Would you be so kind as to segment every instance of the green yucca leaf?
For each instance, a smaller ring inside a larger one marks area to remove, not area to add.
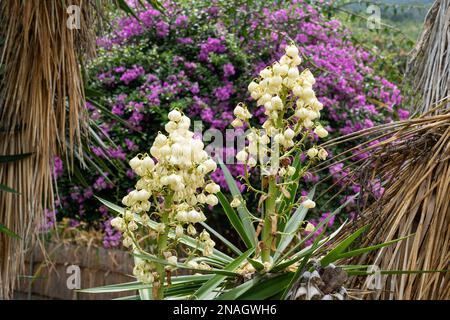
[[[216,288],[222,284],[226,277],[222,275],[216,275],[209,280],[193,294],[194,299],[202,300],[206,299],[211,296],[211,295]],[[253,248],[249,249],[237,258],[224,268],[224,271],[234,272],[240,265],[246,259],[254,252]]]
[[[285,196],[283,196],[280,207],[279,212],[283,213],[286,208],[288,208],[294,203],[296,196],[299,184],[300,175],[301,159],[300,157],[302,152],[298,151],[295,157],[292,165],[295,169],[295,173],[289,179],[289,181],[293,181],[293,183],[288,186],[288,192],[290,196],[289,198]]]
[[[295,211],[291,217],[286,224],[282,234],[280,240],[273,258],[276,261],[291,242],[299,228],[302,222],[303,222],[308,211],[309,210],[302,205],[300,205]],[[313,198],[315,191],[315,186],[309,193],[308,196],[309,200]]]
[[[223,193],[220,192],[215,195],[217,196],[222,207],[230,222],[243,241],[247,247],[248,248],[254,247],[254,243],[248,235],[240,219],[232,207]]]
[[[356,256],[372,251],[391,245],[395,243],[406,239],[414,235],[415,234],[412,234],[407,236],[396,239],[379,244],[362,248],[357,249],[339,254],[337,259],[341,259],[348,258]]]
[[[264,269],[264,264],[259,261],[249,258],[250,259],[247,259],[250,264],[258,271],[260,271]]]
[[[242,253],[243,252],[236,247],[230,242],[215,230],[204,222],[200,222],[200,226],[201,224],[205,229],[211,233],[225,244],[231,250],[238,255],[241,255]]]
[[[247,237],[251,240],[252,247],[256,247],[256,232],[252,220],[252,216],[245,205],[242,195],[233,177],[224,163],[219,158],[218,162],[224,174],[225,179],[233,197],[238,197],[241,201],[241,205],[238,206],[237,209],[243,226]]]
[[[345,239],[341,242],[334,248],[323,258],[321,260],[321,264],[322,266],[326,266],[340,258],[339,257],[339,255],[345,251],[364,231],[368,228],[368,225],[367,225],[360,228]]]
[[[5,163],[18,161],[28,157],[33,153],[22,153],[24,154],[8,155],[0,155],[0,163]]]
[[[341,209],[347,205],[350,200],[350,199],[333,212],[325,219],[318,224],[314,230],[314,231],[309,234],[294,246],[291,247],[287,252],[283,254],[281,260],[286,259],[303,245],[310,239],[312,238],[319,229],[329,223],[330,219],[338,213]],[[324,230],[326,229],[325,227]]]
[[[121,292],[135,290],[152,288],[152,284],[144,284],[138,281],[134,281],[132,282],[122,283],[120,284],[108,285],[100,287],[91,288],[79,290],[77,290],[77,292],[86,293],[108,293]]]
[[[243,294],[253,287],[260,281],[259,277],[256,277],[232,289],[221,294],[216,300],[236,300]]]
[[[129,296],[123,297],[115,298],[112,300],[141,300],[139,295],[131,295],[133,296]]]
[[[21,239],[21,237],[9,229],[7,228],[2,224],[0,224],[0,233],[2,233],[6,234],[6,235],[14,238]]]
[[[0,191],[3,191],[12,193],[19,194],[18,191],[15,190],[5,185],[1,184],[0,185]]]
[[[153,288],[151,284],[144,284],[138,281],[109,285],[99,287],[77,290],[77,292],[86,293],[109,293],[129,291],[134,290],[149,289]],[[171,280],[173,285],[178,284],[182,285],[186,285],[205,282],[213,276],[211,275],[189,275],[187,276],[182,276],[172,277]]]
[[[265,280],[261,279],[257,284],[242,294],[237,300],[262,300],[270,298],[283,291],[290,282],[294,274],[295,273],[286,273],[274,276]]]

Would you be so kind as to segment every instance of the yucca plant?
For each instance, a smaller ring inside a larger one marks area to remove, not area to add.
[[[133,273],[138,281],[86,290],[82,292],[113,292],[139,289],[139,296],[129,296],[133,299],[345,299],[348,293],[343,286],[348,275],[365,273],[366,266],[336,266],[340,260],[381,248],[399,240],[393,241],[355,250],[347,249],[366,230],[366,226],[359,229],[332,248],[327,246],[346,223],[329,235],[324,233],[325,227],[333,216],[338,213],[345,203],[315,227],[306,221],[307,210],[315,207],[313,188],[305,198],[298,195],[300,182],[307,169],[327,157],[326,150],[314,145],[315,139],[327,137],[327,132],[319,122],[321,106],[312,88],[315,82],[314,77],[309,70],[299,71],[297,66],[301,63],[297,47],[291,43],[279,61],[261,71],[259,78],[251,82],[248,88],[254,100],[263,107],[267,117],[262,130],[251,125],[249,121],[252,115],[247,106],[241,103],[233,110],[236,118],[231,124],[236,128],[247,127],[247,142],[235,157],[244,164],[246,173],[241,179],[249,194],[258,198],[259,207],[252,210],[247,208],[244,196],[221,158],[217,159],[228,184],[232,199],[221,193],[218,185],[208,179],[208,174],[217,169],[216,162],[208,156],[200,139],[194,139],[194,133],[189,130],[191,120],[177,110],[170,111],[165,129],[169,135],[159,133],[148,154],[139,154],[130,161],[130,166],[139,177],[136,188],[123,198],[124,208],[100,199],[108,207],[119,214],[111,224],[123,233],[123,244],[134,254],[135,262]],[[242,244],[238,245],[232,243],[205,223],[206,217],[202,210],[205,205],[213,206],[220,203],[230,224],[239,236]],[[260,186],[253,186],[249,177],[258,173],[262,176]],[[216,249],[214,239],[223,243],[222,250]],[[307,157],[307,161],[301,162],[303,152]],[[199,225],[204,228],[200,233],[197,229]]]

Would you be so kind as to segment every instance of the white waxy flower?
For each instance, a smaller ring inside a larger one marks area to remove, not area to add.
[[[320,149],[318,153],[318,155],[319,159],[324,160],[327,158],[328,154],[328,152],[324,149]]]
[[[206,202],[208,205],[213,206],[217,205],[218,203],[218,199],[215,195],[211,194],[210,193],[207,197]]]
[[[288,73],[288,77],[292,80],[294,80],[298,78],[299,76],[299,71],[297,67],[293,67],[289,69]]]
[[[169,121],[165,126],[165,130],[169,133],[171,133],[175,131],[178,127],[177,123],[173,122],[174,121]]]
[[[279,133],[275,135],[274,138],[273,137],[275,143],[279,144],[283,144],[285,142],[285,138],[283,134]]]
[[[328,136],[328,131],[321,126],[319,126],[314,129],[314,133],[318,135],[316,136],[319,136],[319,138],[324,138]]]
[[[316,228],[312,223],[308,222],[304,230],[309,233],[314,232],[314,231]]]
[[[239,161],[244,162],[246,161],[248,157],[248,153],[244,150],[241,150],[241,151],[237,153],[236,158]]]
[[[197,230],[195,228],[191,223],[187,228],[187,233],[192,236],[196,235],[197,234]]]
[[[189,217],[188,212],[184,211],[180,211],[178,212],[177,212],[176,216],[176,220],[180,221],[181,222],[185,222],[189,221]]]
[[[155,230],[159,233],[164,233],[165,229],[165,224],[163,223],[159,223],[155,226]]]
[[[262,70],[261,69],[260,73],[259,73],[262,78],[268,78],[272,76],[272,70],[271,72],[270,68],[266,68]]]
[[[302,96],[305,100],[309,100],[310,99],[315,98],[315,94],[313,90],[310,88],[304,88],[302,95]]]
[[[280,97],[278,96],[274,96],[273,98],[272,96],[271,103],[274,109],[281,110],[282,110],[283,106],[283,103]]]
[[[235,208],[238,207],[241,203],[240,199],[238,197],[234,197],[236,198],[233,198],[232,202],[230,203],[231,207]]]
[[[314,126],[314,122],[308,118],[303,121],[303,125],[304,127],[309,129],[313,127]]]
[[[262,93],[261,91],[257,90],[256,90],[251,93],[251,97],[255,100],[257,100],[261,97]]]
[[[139,191],[138,191],[135,197],[136,200],[139,201],[144,201],[149,199],[151,194],[147,191],[143,189]]]
[[[242,119],[243,118],[245,118],[245,110],[241,105],[237,105],[234,109],[234,111],[233,111],[235,116]]]
[[[192,223],[196,223],[200,221],[201,221],[201,215],[198,211],[194,210],[192,210],[187,213],[187,221]]]
[[[310,148],[307,152],[308,157],[312,159],[313,158],[317,156],[318,152],[318,150],[317,149],[313,147],[314,148]]]
[[[185,116],[182,116],[178,123],[178,125],[177,129],[184,130],[188,130],[190,126],[191,122],[189,118]]]
[[[184,232],[183,226],[181,225],[177,225],[175,231],[176,237],[180,237],[183,236]]]
[[[284,135],[285,138],[291,140],[289,139],[293,139],[295,137],[295,133],[293,129],[289,128],[285,130]]]
[[[138,228],[138,226],[134,220],[132,222],[131,220],[128,224],[128,229],[133,232],[134,230],[135,232]]]
[[[198,202],[203,204],[206,203],[206,195],[202,193],[198,195],[197,194],[197,198]]]
[[[287,175],[290,176],[294,175],[296,171],[295,167],[291,166],[290,165],[287,169]]]
[[[302,62],[302,58],[298,55],[294,57],[291,62],[292,65],[297,66],[301,64]]]
[[[270,78],[269,82],[269,86],[272,87],[277,87],[281,85],[282,84],[282,80],[283,80],[281,76],[277,75]]]
[[[287,55],[292,58],[296,58],[294,57],[298,56],[299,52],[298,48],[294,45],[290,45],[286,47],[286,55]]]
[[[159,147],[165,144],[167,140],[167,137],[163,134],[159,133],[156,137],[154,143],[155,146],[159,146]]]
[[[286,55],[284,55],[280,58],[279,63],[282,65],[289,65],[291,62],[292,61],[290,57]],[[287,75],[287,71],[286,69],[286,73]]]
[[[302,107],[298,109],[297,109],[295,113],[295,117],[296,116],[301,119],[305,119],[308,118],[309,113],[307,108]]]
[[[300,97],[302,95],[303,91],[303,87],[299,85],[295,85],[292,90],[292,91],[295,96]]]
[[[178,265],[177,264],[177,257],[175,256],[171,256],[167,258],[168,263],[174,266]]]
[[[125,228],[124,227],[124,222],[123,218],[119,217],[114,217],[110,222],[111,226],[122,232],[123,232]]]
[[[167,145],[165,145],[160,148],[159,149],[160,156],[163,157],[170,155],[171,151],[171,147],[170,146],[166,144]]]
[[[234,128],[238,128],[243,126],[244,125],[241,119],[238,118],[234,119],[231,123],[231,124]]]
[[[161,157],[160,147],[159,149],[158,147],[154,145],[154,146],[151,147],[150,151],[151,155],[158,159]]]
[[[210,183],[206,185],[204,189],[206,191],[209,193],[216,193],[220,192],[220,186],[218,184],[214,183]]]
[[[259,86],[256,82],[252,81],[248,86],[248,91],[252,93],[253,92],[259,88]]]
[[[130,167],[134,170],[141,165],[142,161],[137,156],[133,158],[129,161],[129,163]]]
[[[169,120],[172,121],[177,122],[181,120],[182,116],[182,115],[179,111],[175,109],[175,110],[170,111],[168,115]]]
[[[196,261],[190,260],[192,261],[188,261],[187,264],[190,268],[194,269],[198,269],[198,263]]]
[[[152,158],[148,156],[147,156],[142,160],[141,165],[144,170],[152,170],[155,164]]]
[[[313,200],[308,199],[304,201],[303,200],[302,204],[305,208],[310,209],[315,208],[316,204]]]
[[[312,105],[313,106],[311,106],[314,110],[319,111],[323,109],[323,104],[316,99]]]
[[[257,162],[255,158],[252,157],[248,159],[247,164],[250,168],[252,168],[256,166],[257,164]]]
[[[211,159],[206,160],[203,164],[206,168],[207,172],[215,171],[217,167],[217,165],[215,161]]]

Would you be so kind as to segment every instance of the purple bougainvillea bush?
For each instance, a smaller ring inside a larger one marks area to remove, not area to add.
[[[88,103],[87,108],[91,118],[107,138],[104,147],[90,147],[93,154],[105,167],[84,169],[81,179],[70,178],[62,169],[60,161],[56,159],[55,176],[58,180],[59,197],[56,206],[56,217],[69,219],[73,226],[81,221],[104,231],[104,243],[106,247],[118,245],[121,234],[110,227],[111,213],[93,197],[97,195],[116,203],[125,192],[133,187],[134,173],[124,165],[140,150],[149,150],[149,143],[162,128],[162,123],[166,122],[168,111],[175,108],[182,110],[193,120],[202,120],[203,130],[214,127],[224,133],[233,119],[233,109],[239,101],[247,101],[249,106],[257,105],[248,101],[247,84],[257,76],[262,67],[279,59],[288,41],[295,41],[304,59],[303,66],[311,69],[316,76],[314,89],[324,106],[321,121],[333,138],[395,119],[408,117],[408,111],[399,108],[401,101],[400,91],[395,85],[376,75],[370,66],[376,57],[353,45],[346,30],[337,21],[324,18],[325,5],[312,5],[305,1],[291,1],[286,4],[268,4],[262,1],[232,7],[212,0],[208,5],[192,3],[187,8],[165,1],[165,15],[152,8],[138,11],[139,20],[129,17],[117,19],[111,32],[98,40],[99,56],[88,68],[90,79],[88,92],[95,92],[97,103]],[[324,219],[348,197],[360,191],[360,185],[354,184],[347,188],[346,196],[330,201],[325,195],[322,206],[319,199],[311,222],[316,223]],[[332,174],[334,182],[341,181],[336,187],[341,189],[347,174],[344,163],[336,163],[324,175]],[[303,193],[306,195],[311,186],[320,180],[319,175],[309,174],[304,177]],[[212,177],[226,191],[226,184],[219,169]],[[265,115],[261,110],[253,109],[254,121],[263,123]],[[229,168],[236,177],[243,173],[243,166],[233,165]],[[235,152],[234,147],[225,147],[222,153],[233,156]],[[347,208],[346,217],[355,214],[351,203]],[[356,154],[349,161],[355,161],[366,155]],[[327,150],[330,155],[338,153],[339,149]],[[382,193],[382,189],[378,184],[375,191]],[[109,112],[99,107],[98,103],[104,106]],[[235,138],[229,132],[227,138]]]

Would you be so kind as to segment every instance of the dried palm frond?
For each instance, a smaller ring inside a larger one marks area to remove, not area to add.
[[[343,237],[356,228],[369,223],[371,226],[360,246],[368,246],[411,235],[408,239],[404,240],[347,263],[358,265],[376,265],[380,270],[425,271],[450,270],[450,109],[446,108],[447,98],[440,105],[421,117],[379,126],[326,143],[324,147],[354,139],[370,136],[374,136],[370,140],[381,140],[379,144],[369,147],[369,141],[359,146],[360,152],[371,151],[370,156],[363,164],[353,169],[354,176],[359,177],[361,185],[369,185],[372,180],[382,181],[384,192],[380,199],[367,205],[354,225]],[[381,289],[368,295],[372,298],[391,299],[450,299],[450,273],[439,272],[381,276]],[[354,278],[351,287],[370,291],[370,283],[365,283],[366,277]],[[345,152],[334,159],[345,157]]]
[[[0,192],[0,222],[20,236],[20,240],[0,234],[0,298],[9,298],[30,236],[43,216],[43,208],[53,204],[52,171],[52,161],[58,150],[69,151],[80,150],[80,136],[86,128],[87,119],[84,110],[84,102],[83,83],[79,67],[78,53],[91,51],[93,39],[89,10],[81,10],[81,30],[66,28],[68,16],[65,1],[28,1],[13,0],[0,2],[0,36],[4,41],[1,48],[0,64],[3,70],[0,86],[0,125],[1,129],[0,154],[6,155],[13,154],[33,153],[31,157],[12,163],[0,166],[0,183],[17,190],[20,194]],[[89,2],[80,0],[70,2],[83,8]]]
[[[420,100],[416,106],[415,111],[422,113],[428,111],[428,108],[434,105],[450,94],[450,0],[436,0],[432,7],[429,11],[426,18],[423,32],[416,46],[412,52],[410,59],[407,66],[407,73],[405,79],[411,82]]]

